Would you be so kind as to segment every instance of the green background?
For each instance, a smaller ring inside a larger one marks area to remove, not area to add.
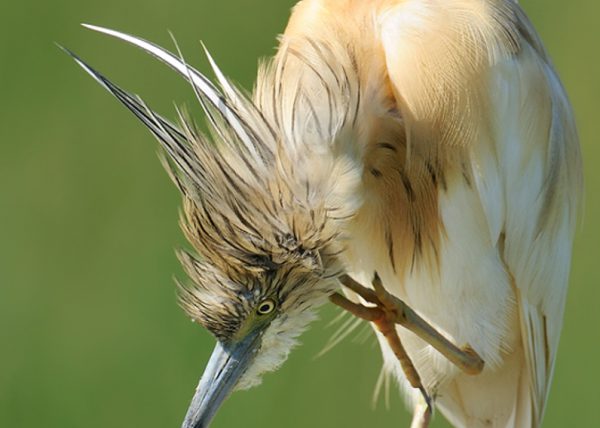
[[[78,26],[82,21],[124,30],[171,47],[167,29],[173,30],[188,58],[206,71],[198,40],[203,39],[224,71],[247,88],[251,88],[258,58],[274,53],[275,36],[283,30],[293,2],[280,0],[179,1],[131,0],[24,2],[1,0],[0,11],[0,427],[178,427],[213,344],[212,337],[185,317],[176,304],[172,275],[182,275],[172,249],[185,244],[177,225],[179,197],[155,158],[157,144],[136,120],[52,44],[56,41],[68,46],[124,87],[141,94],[158,112],[173,113],[172,102],[193,104],[191,91],[174,73],[134,49]],[[600,372],[600,329],[598,252],[600,207],[599,188],[600,175],[599,122],[596,106],[600,97],[599,3],[586,0],[528,0],[523,2],[553,57],[575,106],[582,140],[587,190],[584,220],[577,237],[565,325],[545,427],[597,426]],[[214,422],[214,427],[407,426],[408,415],[395,389],[391,389],[389,410],[381,398],[374,411],[370,403],[381,359],[372,336],[358,344],[349,339],[321,358],[314,358],[337,328],[326,326],[336,313],[330,308],[303,338],[304,343],[277,374],[267,375],[261,387],[232,396]],[[439,414],[433,426],[447,426]]]

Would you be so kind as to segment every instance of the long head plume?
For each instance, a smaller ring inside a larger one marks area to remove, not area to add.
[[[175,55],[145,40],[112,30],[86,25],[90,28],[133,44],[169,65],[190,83],[208,119],[209,135],[202,134],[184,114],[179,113],[179,125],[174,124],[151,110],[140,98],[121,89],[70,51],[63,48],[90,75],[138,117],[159,141],[166,154],[161,160],[185,199],[181,227],[196,252],[180,251],[178,255],[191,282],[180,286],[180,302],[185,311],[217,337],[219,345],[199,387],[210,392],[197,393],[184,425],[197,427],[207,423],[229,391],[258,383],[262,372],[275,369],[284,361],[299,334],[314,317],[314,310],[337,285],[336,278],[343,268],[338,256],[343,249],[344,224],[361,203],[352,194],[360,181],[361,171],[354,160],[340,155],[333,156],[337,137],[353,124],[357,111],[359,88],[353,87],[346,71],[338,72],[332,68],[321,71],[314,64],[322,47],[314,43],[314,58],[297,58],[291,44],[282,43],[280,60],[263,65],[254,101],[231,84],[206,53],[221,87],[216,87],[209,79],[186,63],[181,54]],[[307,63],[306,72],[315,74],[312,79],[305,79],[297,71],[285,77],[286,69],[298,61]],[[305,91],[318,92],[328,99],[325,110],[313,106]],[[261,302],[272,302],[277,312],[263,319]],[[228,380],[214,380],[211,373],[232,373]],[[313,82],[311,88],[303,88],[304,81]]]

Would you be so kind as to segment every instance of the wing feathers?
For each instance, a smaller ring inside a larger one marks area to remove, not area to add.
[[[444,7],[430,5],[438,2],[405,2],[387,11],[380,20],[388,71],[409,133],[408,138],[418,152],[427,156],[448,153],[460,153],[470,164],[481,206],[468,209],[481,209],[487,218],[491,246],[496,246],[508,273],[512,275],[519,313],[524,357],[521,381],[529,385],[524,397],[523,384],[515,397],[513,417],[516,426],[538,426],[541,421],[552,375],[560,333],[570,265],[570,257],[576,214],[581,196],[581,162],[573,115],[563,88],[535,32],[516,3],[459,1],[445,3]],[[448,166],[455,159],[447,154]],[[455,6],[457,14],[449,16]]]

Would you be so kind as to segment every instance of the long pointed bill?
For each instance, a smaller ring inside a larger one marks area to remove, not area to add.
[[[182,428],[207,428],[220,406],[231,393],[246,370],[253,361],[260,345],[260,334],[256,332],[250,334],[240,342],[229,344],[217,343],[198,386],[183,423]]]

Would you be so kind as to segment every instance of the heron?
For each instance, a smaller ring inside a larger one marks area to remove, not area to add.
[[[177,253],[189,280],[178,283],[179,301],[186,313],[215,336],[217,342],[185,417],[183,428],[207,427],[231,392],[260,384],[263,375],[280,367],[322,304],[330,302],[371,323],[380,345],[385,371],[396,379],[413,413],[412,427],[428,427],[435,406],[455,427],[538,427],[541,423],[554,369],[565,304],[574,233],[582,191],[582,170],[576,126],[567,94],[538,35],[517,0],[302,0],[295,6],[274,57],[262,62],[253,92],[249,94],[230,82],[206,50],[215,82],[188,64],[177,46],[173,53],[141,38],[93,25],[89,28],[132,44],[167,64],[189,82],[206,116],[208,132],[199,130],[190,115],[180,110],[175,123],[152,111],[142,99],[117,86],[70,51],[77,63],[139,118],[161,144],[165,169],[183,196],[182,228],[193,249]]]

